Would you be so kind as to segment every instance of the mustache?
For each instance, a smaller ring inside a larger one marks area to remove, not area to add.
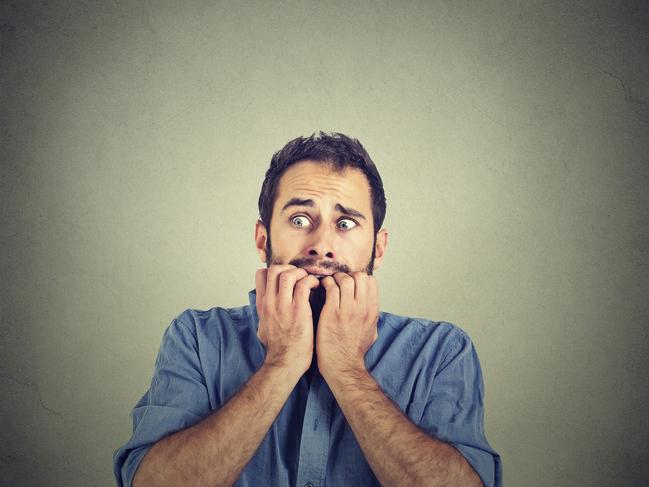
[[[313,257],[300,257],[302,258],[297,258],[290,261],[289,264],[298,267],[302,268],[309,267],[317,267],[335,272],[351,273],[351,269],[346,265],[342,264],[332,261],[321,261],[319,262],[317,258]]]

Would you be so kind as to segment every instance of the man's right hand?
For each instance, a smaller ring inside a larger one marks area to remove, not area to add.
[[[304,269],[291,265],[272,265],[267,269],[259,269],[256,273],[256,306],[259,319],[258,337],[266,349],[265,365],[278,366],[292,370],[301,375],[308,370],[312,360],[314,343],[313,319],[309,299],[311,289],[318,287],[320,283],[316,277],[307,273]]]
[[[196,424],[162,438],[149,449],[137,469],[132,485],[140,487],[189,485],[234,485],[269,430],[301,376],[311,365],[314,346],[314,334],[309,297],[310,290],[319,285],[318,279],[300,268],[290,265],[274,265],[256,272],[257,311],[260,318],[258,336],[266,348],[265,364],[246,382],[238,392],[212,414]]]

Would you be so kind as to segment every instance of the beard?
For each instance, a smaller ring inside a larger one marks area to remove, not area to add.
[[[338,272],[351,273],[352,271],[348,266],[336,262],[326,261],[319,262],[317,257],[299,257],[291,260],[288,264],[302,268],[314,266],[334,272]],[[311,307],[314,327],[317,327],[320,314],[326,299],[326,290],[320,282],[320,286],[310,290],[309,301]],[[274,264],[284,264],[281,260],[273,256],[270,235],[269,231],[266,243],[266,263],[267,267]],[[376,245],[376,232],[373,241],[371,257],[364,270],[369,275],[373,275]]]

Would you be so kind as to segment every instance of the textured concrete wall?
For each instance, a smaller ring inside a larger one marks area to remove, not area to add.
[[[257,194],[271,154],[292,137],[320,129],[347,132],[364,142],[383,174],[388,200],[389,248],[379,279],[383,310],[457,323],[473,337],[482,361],[486,387],[486,429],[492,445],[503,455],[506,486],[632,486],[649,484],[648,346],[649,340],[649,9],[646,2],[546,2],[101,2],[2,2],[0,13],[2,248],[0,358],[0,476],[4,485],[111,486],[111,454],[130,434],[129,411],[148,385],[163,329],[185,308],[244,305],[258,264],[252,240]]]

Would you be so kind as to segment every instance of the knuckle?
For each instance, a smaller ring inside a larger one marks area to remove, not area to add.
[[[286,285],[291,282],[292,277],[290,273],[288,272],[282,272],[279,277],[280,284],[285,285]]]
[[[272,314],[274,310],[270,303],[267,301],[266,301],[262,304],[261,308],[262,312],[264,315],[268,315]]]
[[[300,279],[300,283],[301,282],[305,283],[305,285],[310,285],[308,284],[319,282],[318,280],[319,279],[314,276],[307,273],[305,276]]]
[[[296,269],[289,271],[292,278],[293,279],[297,281],[298,280],[302,279],[309,274],[304,269],[300,268],[296,268]]]
[[[311,287],[310,286],[309,279],[301,279],[296,283],[295,287],[301,290],[307,289]]]
[[[348,288],[354,285],[354,280],[351,276],[346,275],[340,278],[340,286]]]

